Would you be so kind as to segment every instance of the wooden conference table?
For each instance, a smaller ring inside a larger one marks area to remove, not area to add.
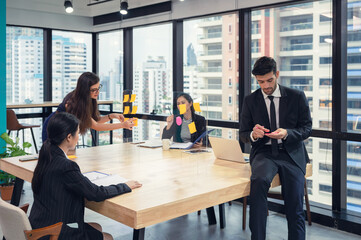
[[[138,147],[130,143],[111,145],[80,149],[76,149],[76,161],[79,165],[82,172],[97,171],[112,174],[117,174],[128,179],[137,180],[144,185],[140,188],[136,189],[129,193],[100,202],[86,202],[86,207],[126,225],[134,229],[133,239],[144,239],[145,228],[152,225],[207,208],[208,218],[211,225],[212,206],[219,205],[224,217],[224,207],[223,203],[249,195],[250,187],[250,165],[216,159],[212,152],[208,153],[189,154],[181,150],[164,151],[160,148],[155,149]],[[21,181],[31,181],[37,161],[25,162],[20,162],[17,157],[0,159],[0,169],[17,176],[18,185],[22,185]],[[12,203],[18,205],[21,194],[14,190]],[[271,187],[280,185],[279,178],[275,177]]]

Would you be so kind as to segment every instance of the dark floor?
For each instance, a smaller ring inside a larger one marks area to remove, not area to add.
[[[241,240],[250,239],[250,231],[248,227],[244,232],[242,229],[242,205],[237,202],[233,202],[232,206],[226,205],[226,228],[221,230],[218,225],[209,226],[206,213],[204,210],[199,217],[196,212],[191,214],[148,227],[145,231],[145,239],[148,240],[234,240]],[[97,222],[102,225],[104,231],[112,234],[115,240],[132,240],[133,229],[119,223],[103,216],[90,210],[86,209],[85,214],[85,220],[88,222]],[[356,235],[326,227],[313,223],[311,227],[306,224],[306,238],[314,240],[360,240],[361,236]],[[267,239],[272,240],[287,239],[287,224],[284,215],[272,212],[268,218],[267,235]],[[22,196],[21,203],[32,203],[32,191],[29,183],[24,183],[25,192]],[[218,220],[218,207],[216,207],[216,215]],[[0,235],[2,237],[1,228]]]

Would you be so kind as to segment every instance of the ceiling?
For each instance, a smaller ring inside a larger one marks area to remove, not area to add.
[[[38,11],[52,13],[65,14],[64,4],[64,0],[6,0],[7,8],[11,8],[25,10]],[[89,6],[87,4],[95,2],[98,0],[72,0],[73,4],[74,11],[71,15],[91,17],[114,12],[120,9],[120,0],[113,0]],[[150,5],[158,3],[170,1],[168,0],[128,0],[129,9]],[[100,2],[105,0],[99,0]]]

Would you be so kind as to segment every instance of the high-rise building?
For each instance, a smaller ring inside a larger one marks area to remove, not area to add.
[[[31,51],[33,51],[34,55],[41,56],[39,61],[38,58],[34,58],[35,60],[34,65],[38,66],[38,68],[31,71],[35,71],[39,74],[42,74],[43,69],[42,65],[38,65],[40,61],[42,64],[43,46],[43,30],[34,28],[14,27],[7,27],[6,30],[6,74],[6,96],[7,102],[13,102],[13,92],[12,86],[15,85],[13,75],[13,68],[15,63],[13,60],[19,61],[19,57],[24,57],[19,55],[19,44],[17,44],[17,48],[12,47],[16,38],[23,37],[29,37],[29,39],[33,38],[37,39],[37,45],[31,44],[25,45],[24,48],[27,48],[28,54],[27,56],[29,59]],[[33,49],[30,49],[30,46],[33,46]],[[15,50],[18,53],[14,53]],[[37,75],[38,78],[41,75]],[[20,67],[20,65],[17,66]]]
[[[11,46],[12,46],[12,64],[13,62],[12,71],[12,82],[11,102],[19,103],[28,101],[32,102],[33,101],[38,102],[42,101],[43,91],[43,53],[42,49],[43,47],[43,43],[42,38],[38,37],[24,36],[17,36],[13,38]]]
[[[53,55],[53,82],[52,80],[53,88],[53,101],[62,101],[64,96],[68,93],[75,89],[78,79],[81,74],[86,71],[87,61],[87,48],[86,44],[76,42],[70,38],[59,36],[53,36],[52,45],[53,43],[52,57]]]
[[[185,65],[190,66],[197,66],[197,57],[195,53],[194,47],[193,47],[192,43],[190,43],[187,48],[187,64]]]
[[[138,111],[145,113],[168,114],[171,107],[169,103],[172,96],[172,90],[170,86],[171,82],[170,73],[170,69],[168,69],[168,65],[164,57],[160,56],[156,58],[148,57],[147,61],[143,63],[141,67],[136,67],[134,74],[134,92],[138,96],[133,104],[138,107]],[[151,138],[149,137],[160,137],[160,127],[159,122],[139,121],[138,125],[139,126],[133,129],[133,140],[138,141]]]
[[[198,21],[196,25],[200,33],[198,36],[198,45],[201,50],[197,59],[198,63],[197,84],[192,90],[197,92],[192,96],[201,102],[202,110],[202,115],[209,119],[221,119],[233,121],[238,121],[238,67],[239,63],[238,52],[238,23],[239,19],[237,14],[228,14],[228,15],[205,18]],[[215,135],[235,139],[237,136],[237,131],[233,129],[218,129]],[[185,77],[193,76],[190,67],[184,69],[184,73]],[[187,87],[185,83],[185,92]]]

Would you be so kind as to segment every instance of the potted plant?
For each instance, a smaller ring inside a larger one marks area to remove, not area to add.
[[[11,139],[7,133],[3,133],[0,137],[1,138],[6,142],[6,145],[4,153],[0,154],[0,158],[1,158],[20,156],[26,155],[30,154],[25,151],[26,148],[30,148],[32,145],[28,142],[24,142],[22,146],[22,148],[19,144],[19,138],[17,137],[15,141],[15,142]],[[1,170],[0,171],[0,186],[1,198],[4,200],[10,200],[12,195],[13,190],[16,177],[8,173]]]

